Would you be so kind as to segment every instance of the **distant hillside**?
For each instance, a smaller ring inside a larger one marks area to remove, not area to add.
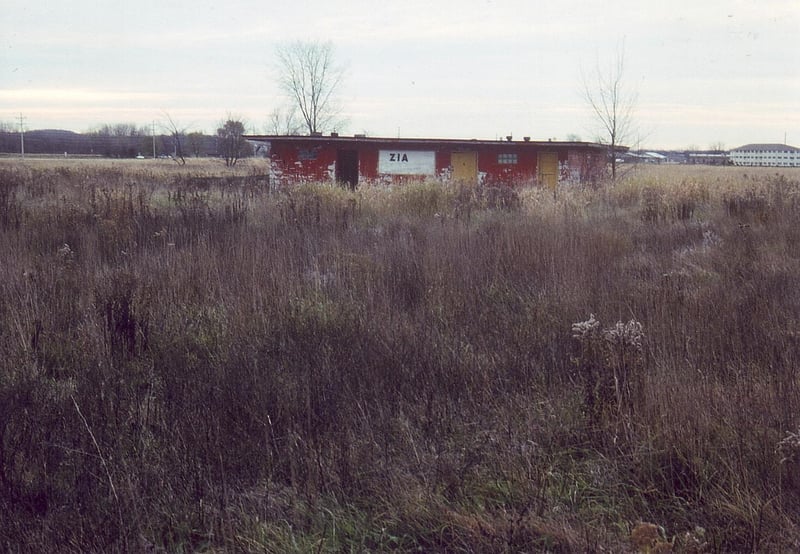
[[[29,154],[80,155],[95,155],[118,158],[131,158],[141,155],[149,157],[156,155],[172,154],[176,152],[176,143],[174,137],[167,135],[152,136],[139,134],[131,135],[115,135],[102,132],[78,133],[69,130],[53,129],[30,130],[24,133],[24,151]],[[180,147],[186,157],[217,156],[216,137],[194,133],[180,137]],[[21,153],[20,133],[5,131],[0,133],[0,153]]]

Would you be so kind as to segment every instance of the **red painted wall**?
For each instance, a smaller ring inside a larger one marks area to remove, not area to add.
[[[554,152],[558,155],[560,183],[593,183],[603,178],[606,171],[606,150],[600,145],[589,143],[531,142],[513,141],[445,141],[402,139],[363,139],[328,137],[265,137],[248,137],[269,144],[269,156],[271,160],[273,178],[280,183],[315,182],[328,182],[336,179],[337,154],[339,150],[357,150],[359,162],[359,183],[378,182],[399,183],[428,178],[447,180],[451,172],[451,152],[478,152],[478,170],[482,184],[489,186],[517,186],[537,183],[538,159],[540,152]],[[435,151],[435,176],[395,175],[382,175],[378,173],[380,150]],[[498,155],[516,155],[516,164],[500,163]]]

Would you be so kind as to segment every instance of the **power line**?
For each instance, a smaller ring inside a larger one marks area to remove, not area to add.
[[[21,156],[24,160],[25,155],[24,144],[24,122],[26,118],[20,113],[19,117],[20,133]]]

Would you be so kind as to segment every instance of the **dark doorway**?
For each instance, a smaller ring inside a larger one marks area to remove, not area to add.
[[[354,190],[357,187],[359,175],[359,159],[357,150],[339,150],[337,154],[336,173],[336,181]]]

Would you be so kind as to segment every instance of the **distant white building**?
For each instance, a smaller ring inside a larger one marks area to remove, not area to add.
[[[618,158],[618,161],[630,163],[636,163],[659,164],[668,161],[668,157],[657,152],[646,152],[642,151],[634,152],[629,151],[623,154],[621,158]]]
[[[667,161],[667,156],[657,152],[648,151],[643,154],[648,157],[651,163],[663,163]]]
[[[757,166],[780,167],[800,167],[800,149],[795,147],[783,144],[748,144],[729,151],[729,157],[731,164],[739,166]]]

